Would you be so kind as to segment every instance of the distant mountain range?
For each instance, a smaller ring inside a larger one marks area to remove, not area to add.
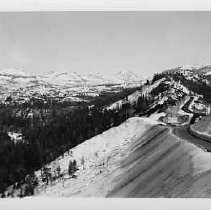
[[[139,75],[131,71],[120,71],[115,73],[111,75],[106,76],[98,72],[96,73],[84,73],[73,71],[75,72],[54,72],[52,71],[44,74],[36,75],[29,74],[21,70],[13,69],[4,69],[0,70],[0,83],[3,84],[7,82],[10,83],[10,82],[15,84],[20,83],[39,82],[43,83],[44,82],[51,84],[62,85],[67,85],[85,83],[90,85],[95,84],[102,84],[117,83],[115,84],[124,83],[130,83],[139,82],[143,80],[143,78]]]
[[[52,71],[47,73],[36,75],[31,73],[27,73],[21,70],[13,69],[2,69],[0,72],[0,103],[4,103],[8,97],[11,97],[13,102],[24,103],[28,101],[32,98],[47,100],[44,98],[53,98],[59,101],[81,101],[88,97],[94,97],[98,96],[103,92],[118,92],[122,90],[122,88],[136,87],[146,82],[146,79],[136,73],[129,71],[120,71],[109,74],[97,72],[95,73],[85,72],[85,73],[73,71],[74,72],[54,72]],[[199,79],[204,81],[209,85],[211,82],[211,65],[186,65],[174,68],[163,71],[163,73],[181,73],[188,79],[192,79],[198,81]]]
[[[98,72],[94,73],[84,73],[73,71],[75,72],[53,72],[53,71],[43,74],[36,75],[27,73],[21,70],[13,69],[2,69],[0,72],[0,99],[3,103],[7,97],[11,96],[15,101],[24,102],[30,99],[32,96],[38,98],[42,97],[44,95],[51,97],[64,98],[68,98],[68,96],[70,100],[80,100],[75,96],[82,93],[89,96],[97,96],[102,91],[110,91],[115,89],[119,87],[130,87],[139,86],[143,80],[141,76],[133,72],[129,71],[120,71],[106,76]]]

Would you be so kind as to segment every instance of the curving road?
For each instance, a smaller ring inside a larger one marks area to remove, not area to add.
[[[117,168],[112,173],[110,178],[111,182],[107,185],[111,187],[110,188],[107,193],[107,197],[145,197],[149,198],[168,197],[211,197],[211,164],[210,166],[211,156],[207,157],[204,151],[199,149],[194,145],[180,139],[176,137],[173,133],[186,140],[190,138],[193,143],[196,144],[195,139],[188,135],[186,128],[178,128],[173,129],[168,126],[155,126],[146,132],[141,138],[134,141],[130,147],[127,155],[122,160]]]
[[[189,125],[185,126],[181,126],[172,128],[172,133],[181,139],[185,140],[194,144],[200,147],[201,148],[205,149],[209,152],[211,152],[211,142],[207,141],[206,141],[203,139],[198,137],[198,138],[192,135],[189,131]]]
[[[178,137],[189,142],[193,143],[201,148],[202,148],[208,151],[209,152],[211,152],[211,138],[210,141],[204,139],[199,136],[197,136],[193,135],[190,131],[190,125],[181,126],[183,125],[175,127],[173,125],[172,129],[172,133]],[[194,123],[197,117],[198,118],[200,116],[205,116],[205,114],[203,113],[195,113],[192,111],[191,111],[189,107],[192,102],[194,99],[194,97],[190,97],[190,98],[184,105],[181,109],[187,113],[192,113],[193,115],[193,116],[190,120],[191,123]]]
[[[211,142],[195,136],[189,131],[190,125],[183,125],[177,126],[168,125],[164,126],[156,126],[147,131],[141,138],[136,140],[130,147],[128,156],[125,157],[120,164],[119,168],[116,169],[112,175],[110,184],[111,188],[107,193],[107,197],[211,197],[211,185],[210,181],[211,177],[211,165],[210,167],[211,156],[207,157],[205,150],[211,153]],[[182,108],[184,112],[195,114],[188,108],[194,98],[191,98]],[[192,123],[199,114],[198,113],[191,118]],[[198,146],[203,150],[197,150]]]

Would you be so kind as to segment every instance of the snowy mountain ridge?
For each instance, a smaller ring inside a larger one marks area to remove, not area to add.
[[[6,68],[0,70],[0,75],[3,76],[8,76],[15,77],[13,76],[26,77],[33,77],[37,79],[38,80],[43,80],[48,79],[53,83],[57,82],[59,79],[63,81],[82,82],[86,82],[93,83],[97,82],[104,83],[132,83],[136,81],[139,82],[144,79],[141,76],[131,71],[120,71],[113,73],[110,75],[103,74],[99,72],[91,73],[87,72],[83,73],[75,71],[66,72],[68,71],[58,72],[50,71],[50,72],[42,74],[30,74],[18,69]],[[57,81],[52,81],[55,80]]]

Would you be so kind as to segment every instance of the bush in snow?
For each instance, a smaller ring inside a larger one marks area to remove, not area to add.
[[[49,182],[50,181],[52,185],[52,178],[51,169],[46,167],[45,165],[42,170],[41,168],[41,177],[43,182],[46,182],[47,186]]]
[[[77,165],[76,160],[72,160],[74,161],[70,160],[69,163],[68,170],[68,174],[71,176],[73,176],[75,172],[77,169]]]
[[[28,174],[25,178],[25,183],[24,183],[22,191],[23,189],[24,193],[24,196],[27,196],[34,195],[34,181],[32,177],[30,177],[32,176]]]
[[[58,165],[56,169],[57,171],[57,176],[60,177],[61,169],[60,165]]]

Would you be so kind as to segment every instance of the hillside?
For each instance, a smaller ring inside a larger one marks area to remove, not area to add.
[[[179,73],[185,76],[189,81],[202,82],[206,80],[204,77],[205,71],[193,74],[193,70],[183,68],[178,72],[169,72],[157,75],[150,81],[142,86],[141,90],[137,91],[130,95],[125,99],[114,103],[107,108],[117,110],[121,109],[125,103],[137,104],[142,96],[148,101],[148,107],[142,111],[142,115],[152,115],[147,118],[132,118],[125,124],[129,124],[126,129],[123,124],[106,132],[92,139],[85,142],[87,149],[93,141],[100,138],[108,147],[104,148],[103,143],[95,150],[85,149],[82,151],[89,151],[89,156],[97,153],[103,147],[105,152],[102,156],[94,155],[94,159],[88,157],[93,161],[85,166],[85,173],[80,163],[81,156],[74,155],[74,150],[71,158],[76,159],[79,164],[79,171],[75,173],[76,178],[69,179],[67,175],[66,180],[54,182],[53,186],[44,189],[41,187],[37,190],[38,195],[57,196],[69,196],[132,197],[210,197],[210,187],[207,183],[211,177],[211,173],[209,163],[211,159],[211,155],[207,151],[208,146],[201,142],[199,144],[197,138],[191,136],[186,129],[190,122],[194,122],[202,116],[210,112],[210,108],[203,99],[203,96],[193,92],[193,90],[186,87],[182,81],[178,81],[175,76]],[[114,149],[109,149],[110,145],[106,140],[112,130],[119,128],[112,136],[114,140],[121,139],[124,135],[125,142],[124,146],[115,145]],[[64,169],[67,173],[69,157],[67,154],[65,159],[60,158],[60,164],[62,165],[66,162]],[[86,152],[76,152],[76,154],[86,154]],[[161,121],[166,122],[161,127]],[[79,150],[80,145],[74,149]],[[126,132],[132,131],[130,135]],[[182,133],[177,132],[183,129]],[[178,129],[173,127],[178,125]],[[122,132],[118,131],[122,128]]]
[[[42,88],[39,83],[37,91],[46,96],[54,97],[54,92],[46,92],[46,88],[58,89],[78,82],[77,88],[72,86],[72,90],[77,92],[78,88],[82,88],[81,84],[84,83],[83,89],[89,92],[90,87],[97,89],[101,93],[92,100],[86,98],[89,102],[62,105],[57,101],[50,101],[50,107],[41,103],[35,104],[14,105],[8,108],[3,106],[1,114],[3,127],[1,156],[6,156],[3,160],[4,167],[8,168],[8,173],[4,173],[3,184],[7,183],[9,187],[5,191],[4,184],[1,188],[7,197],[27,195],[26,190],[27,185],[24,180],[30,174],[35,183],[34,190],[35,196],[71,196],[128,197],[210,197],[209,186],[205,184],[210,175],[208,163],[210,159],[211,143],[195,135],[192,128],[200,128],[206,116],[210,114],[210,103],[209,66],[191,67],[185,66],[155,74],[152,78],[141,82],[136,81],[133,73],[119,72],[116,78],[126,81],[119,84],[110,84],[106,86],[101,82],[105,81],[100,74],[80,75],[76,72],[70,73],[52,73],[38,80],[44,84],[48,81],[48,85]],[[31,78],[18,71],[11,79],[22,77]],[[67,99],[69,95],[63,95],[59,100]],[[105,91],[104,87],[113,88],[113,91]],[[19,159],[13,160],[14,154],[18,154]],[[6,103],[13,104],[13,100],[9,98]],[[207,117],[204,126],[210,123]],[[129,83],[129,79],[133,80],[133,84]],[[125,88],[126,83],[131,88]],[[14,74],[13,70],[7,75]],[[9,147],[11,152],[6,153]],[[71,96],[76,100],[77,96]],[[89,86],[91,80],[93,85]],[[128,174],[127,178],[123,174]],[[92,90],[97,94],[96,90]],[[167,186],[175,186],[171,188]]]
[[[56,181],[50,186],[46,188],[41,186],[37,190],[37,196],[41,196],[45,195],[50,196],[102,197],[210,197],[211,184],[207,181],[211,178],[211,168],[210,164],[211,159],[211,155],[198,147],[175,136],[168,127],[159,125],[159,122],[153,119],[136,118],[132,118],[118,127],[110,129],[102,134],[91,139],[71,150],[71,157],[66,153],[63,158],[59,158],[48,167],[53,168],[53,165],[61,164],[62,172],[67,174],[68,162],[71,158],[77,161],[79,170],[75,174],[76,178],[71,178],[66,175],[65,180],[60,179]],[[80,161],[83,156],[85,160],[84,166],[81,165]]]
[[[72,149],[64,154],[64,158],[60,157],[49,165],[47,166],[53,169],[54,165],[61,165],[61,173],[65,173],[65,180],[60,179],[56,181],[53,185],[46,188],[41,186],[37,188],[38,195],[59,196],[92,196],[96,197],[101,196],[106,196],[108,182],[113,171],[118,166],[120,161],[126,154],[124,154],[131,142],[135,141],[135,139],[140,137],[151,125],[158,122],[151,120],[139,118],[132,118],[117,127],[112,128],[109,130],[97,136],[92,138]],[[77,162],[79,170],[75,174],[76,178],[69,178],[68,171],[68,164],[71,159],[75,159]],[[81,164],[82,157],[85,161],[84,165]],[[40,171],[38,171],[36,175],[40,176]]]

